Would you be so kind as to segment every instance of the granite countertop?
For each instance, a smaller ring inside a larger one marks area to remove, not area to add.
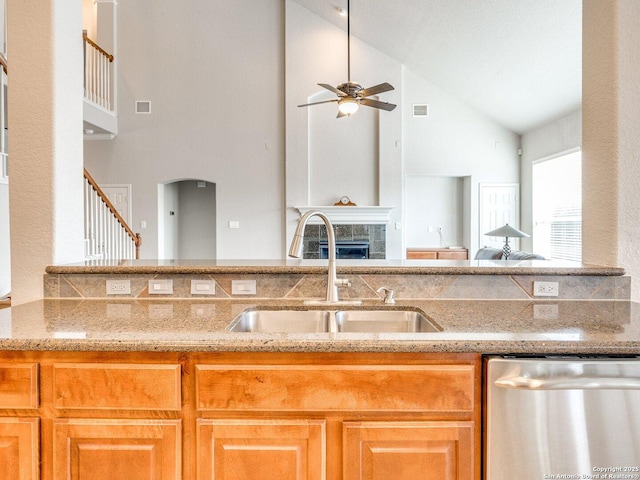
[[[394,308],[409,307],[418,308],[444,330],[432,333],[355,333],[279,334],[233,333],[225,331],[225,327],[244,309],[259,306],[274,308],[302,308],[301,301],[261,300],[257,303],[244,300],[143,300],[118,299],[98,300],[69,300],[47,299],[0,310],[0,349],[7,350],[129,351],[200,351],[393,352],[426,352],[528,354],[638,354],[640,350],[640,304],[622,301],[549,301],[511,300],[494,301],[437,300],[400,302]],[[365,307],[382,307],[381,302],[365,302]]]
[[[583,264],[578,262],[549,260],[360,260],[340,260],[336,262],[338,274],[391,274],[474,275],[584,275],[617,276],[626,274],[624,268]],[[276,274],[289,274],[293,273],[306,274],[327,273],[327,260],[126,260],[120,261],[94,260],[75,264],[47,266],[46,273],[53,274]]]

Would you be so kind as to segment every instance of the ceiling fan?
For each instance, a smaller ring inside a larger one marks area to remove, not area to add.
[[[363,88],[359,83],[351,81],[350,74],[350,0],[347,0],[347,35],[348,39],[347,46],[347,70],[348,68],[347,82],[339,84],[336,88],[327,84],[319,83],[318,85],[336,94],[338,98],[330,100],[316,102],[300,105],[297,107],[304,107],[326,103],[338,103],[338,110],[337,118],[349,116],[357,111],[360,105],[391,111],[396,108],[395,104],[380,101],[368,98],[367,97],[395,89],[387,82],[367,88]]]

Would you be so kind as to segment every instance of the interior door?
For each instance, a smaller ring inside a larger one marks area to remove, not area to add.
[[[489,183],[480,185],[480,209],[479,216],[480,220],[479,239],[479,247],[487,246],[501,249],[504,244],[504,238],[487,236],[484,234],[508,223],[508,224],[519,229],[519,183]],[[509,240],[512,250],[519,250],[519,239],[515,238],[511,239]]]
[[[100,187],[122,217],[128,225],[131,225],[131,210],[130,195],[131,185],[101,185]]]

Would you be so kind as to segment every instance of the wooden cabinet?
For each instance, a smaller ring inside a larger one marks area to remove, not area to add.
[[[39,419],[37,415],[37,409],[39,405],[39,387],[38,364],[34,362],[22,363],[6,361],[0,363],[0,411],[8,411],[0,419],[0,478],[23,480],[39,480],[39,440],[40,436]]]
[[[330,480],[414,480],[479,480],[479,409],[480,399],[479,356],[386,354],[303,355],[299,354],[263,356],[253,354],[240,363],[200,363],[195,366],[195,403],[199,416],[198,450],[199,480],[213,480],[207,472],[216,472],[215,479],[255,478],[229,473],[252,469],[252,465],[265,464],[265,475],[277,472],[276,478],[326,478]],[[303,437],[312,433],[311,424],[326,429],[326,444],[318,446],[319,431],[315,436],[316,442],[295,448],[299,428],[303,428]],[[304,469],[293,472],[294,458],[322,457],[326,449],[325,463],[304,463]],[[294,427],[288,425],[295,416]],[[227,459],[228,451],[236,452]],[[283,466],[280,470],[272,462]]]
[[[406,253],[406,258],[409,259],[436,260],[468,260],[468,249],[462,248],[419,248],[407,248]]]
[[[324,467],[326,461],[325,441],[326,443],[325,421],[321,420],[206,420],[200,419],[197,425],[197,480],[325,480]]]
[[[39,480],[39,418],[0,418],[0,463],[1,469],[0,478],[14,480]]]
[[[344,470],[343,480],[386,480],[390,479],[409,480],[472,480],[476,477],[472,460],[474,456],[474,422],[345,422],[343,426]]]
[[[345,480],[414,479],[480,480],[480,354],[348,353],[210,353],[24,352],[0,352],[0,461],[7,478],[22,480]]]
[[[181,476],[181,420],[85,419],[59,419],[53,421],[53,480],[179,480]]]

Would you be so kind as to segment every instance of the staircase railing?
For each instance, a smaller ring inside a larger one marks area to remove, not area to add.
[[[85,185],[84,189],[85,259],[138,259],[140,254],[140,248],[142,244],[142,238],[139,233],[134,233],[86,169],[84,170]]]
[[[108,53],[88,37],[85,29],[82,34],[84,46],[84,94],[85,98],[110,111],[114,110],[112,103],[113,93],[113,87],[112,83],[113,73],[113,64],[114,56]]]

